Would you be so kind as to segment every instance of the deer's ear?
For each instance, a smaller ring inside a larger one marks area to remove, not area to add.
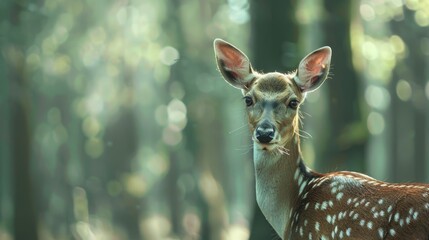
[[[246,89],[251,81],[254,77],[252,68],[250,62],[248,58],[245,54],[235,47],[229,43],[223,40],[219,39],[214,39],[214,49],[218,68],[227,82],[233,86],[240,89]]]
[[[316,90],[324,81],[328,75],[329,71],[332,52],[331,47],[325,46],[314,51],[302,59],[299,65],[297,75],[294,80],[303,92],[310,92]]]

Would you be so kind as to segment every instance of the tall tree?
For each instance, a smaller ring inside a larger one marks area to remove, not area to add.
[[[397,65],[394,70],[390,88],[392,93],[392,103],[391,107],[392,111],[393,131],[390,143],[395,152],[392,155],[392,162],[390,166],[392,174],[392,180],[397,181],[425,181],[429,174],[427,171],[429,155],[427,156],[428,131],[427,102],[425,95],[425,88],[427,83],[428,75],[427,68],[429,60],[424,50],[424,41],[429,38],[428,27],[419,26],[416,22],[416,11],[403,6],[403,19],[391,20],[390,25],[393,34],[397,35],[404,41],[405,49],[405,57],[397,61]],[[404,96],[404,92],[409,91],[409,96]]]
[[[13,165],[14,226],[14,239],[19,240],[38,239],[34,192],[31,176],[31,170],[32,128],[30,123],[31,107],[29,78],[26,74],[25,50],[27,46],[26,37],[28,33],[24,26],[29,23],[21,19],[21,15],[25,10],[21,4],[15,2],[11,4],[9,14],[9,21],[11,28],[20,30],[9,35],[10,41],[8,46],[6,59],[8,71],[7,78],[14,91],[10,104],[11,129],[13,129],[13,134],[11,134],[11,143],[12,147],[11,154]]]
[[[327,142],[326,148],[323,152],[319,152],[316,164],[321,171],[332,170],[333,166],[338,168],[359,171],[364,171],[364,164],[366,133],[366,121],[362,121],[362,114],[360,110],[359,94],[361,89],[358,76],[353,66],[352,59],[352,51],[350,35],[352,12],[356,9],[353,1],[349,0],[341,1],[332,1],[326,0],[324,3],[324,21],[323,25],[324,35],[324,39],[323,43],[333,47],[334,55],[331,62],[333,79],[327,80],[329,101],[328,105],[329,129],[327,139],[331,139]]]

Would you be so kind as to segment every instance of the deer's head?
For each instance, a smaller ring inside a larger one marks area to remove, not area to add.
[[[232,45],[220,39],[216,39],[214,42],[215,53],[218,67],[224,78],[230,85],[241,90],[244,96],[243,100],[245,105],[250,129],[252,133],[252,138],[258,148],[269,151],[285,146],[299,131],[299,108],[304,99],[307,92],[315,91],[325,80],[329,71],[331,55],[331,49],[328,47],[322,47],[312,52],[302,59],[296,71],[291,73],[286,74],[275,72],[264,74],[254,71],[249,60],[245,54]]]

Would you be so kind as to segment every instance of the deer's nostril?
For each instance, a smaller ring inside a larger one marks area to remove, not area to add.
[[[264,143],[265,144],[270,142],[273,140],[275,131],[274,130],[272,127],[261,127],[263,126],[259,127],[256,130],[255,136],[260,143]]]

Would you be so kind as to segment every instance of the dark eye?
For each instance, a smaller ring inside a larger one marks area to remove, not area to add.
[[[253,99],[249,96],[245,96],[244,98],[246,105],[246,106],[250,106],[253,105]]]
[[[294,99],[290,101],[288,106],[293,109],[297,109],[297,108],[299,104],[300,103],[296,100]]]

